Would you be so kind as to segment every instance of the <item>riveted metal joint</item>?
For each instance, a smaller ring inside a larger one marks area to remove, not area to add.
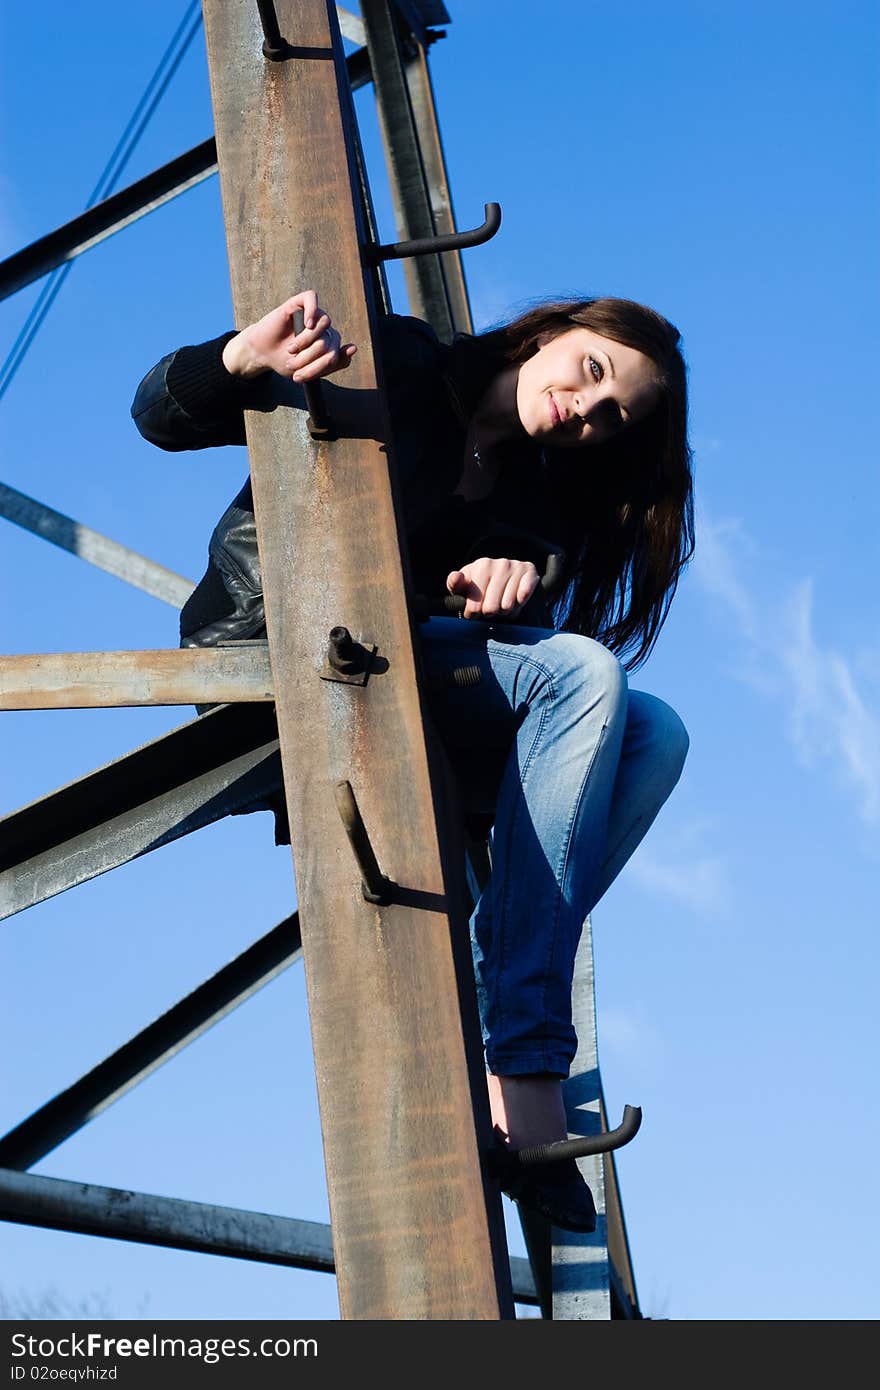
[[[322,679],[352,684],[365,685],[373,667],[377,649],[376,645],[367,646],[355,640],[345,626],[337,625],[330,630],[327,650],[324,665],[319,674]]]
[[[283,61],[291,54],[291,47],[281,34],[273,0],[256,0],[264,35],[264,41],[262,45],[262,51],[265,57],[272,61]]]

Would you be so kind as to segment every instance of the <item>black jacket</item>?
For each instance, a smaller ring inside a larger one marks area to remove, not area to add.
[[[390,315],[382,321],[382,347],[399,482],[416,591],[431,599],[443,598],[447,573],[483,555],[532,560],[543,573],[549,552],[572,555],[578,547],[546,459],[534,446],[512,451],[489,497],[474,503],[453,495],[461,474],[468,420],[493,375],[504,365],[476,338],[460,337],[448,348],[418,319]],[[222,364],[222,351],[234,332],[206,343],[184,347],[162,359],[140,383],[131,411],[140,434],[161,448],[176,451],[245,443],[244,409],[267,411],[302,401],[301,394],[271,371],[249,381],[230,375]],[[257,637],[265,632],[261,581],[250,480],[222,516],[210,539],[207,571],[181,613],[181,643],[187,646],[215,645],[219,641]],[[536,626],[553,626],[549,605],[539,591],[517,618]]]

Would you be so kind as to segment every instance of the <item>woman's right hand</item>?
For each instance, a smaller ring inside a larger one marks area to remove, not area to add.
[[[538,587],[540,579],[536,566],[530,561],[483,557],[449,573],[446,586],[450,593],[466,598],[464,618],[478,617],[498,621],[510,620],[518,615]]]
[[[306,290],[294,296],[239,333],[226,344],[222,356],[224,366],[233,375],[251,378],[271,370],[284,377],[299,382],[309,382],[343,369],[348,366],[357,349],[354,344],[343,344],[338,330],[333,327],[329,315],[320,307],[315,290]],[[294,328],[294,313],[298,308],[303,311],[304,327],[298,335]]]

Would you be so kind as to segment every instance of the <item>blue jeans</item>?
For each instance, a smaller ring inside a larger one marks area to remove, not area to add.
[[[679,778],[688,748],[688,735],[678,715],[658,698],[629,689],[621,663],[602,645],[581,635],[468,619],[432,618],[420,628],[433,717],[461,784],[466,805],[495,802],[491,876],[473,912],[471,927],[476,983],[488,1070],[498,1075],[549,1074],[567,1077],[577,1041],[571,1018],[571,993],[575,954],[584,921],[642,839]],[[448,679],[453,667],[480,667],[481,684],[455,688]]]

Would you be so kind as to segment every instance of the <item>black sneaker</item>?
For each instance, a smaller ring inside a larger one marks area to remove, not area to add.
[[[538,1212],[557,1227],[577,1232],[590,1233],[596,1230],[597,1217],[593,1196],[590,1188],[583,1178],[574,1159],[564,1159],[523,1166],[505,1165],[500,1178],[501,1189],[515,1201],[530,1209]]]

